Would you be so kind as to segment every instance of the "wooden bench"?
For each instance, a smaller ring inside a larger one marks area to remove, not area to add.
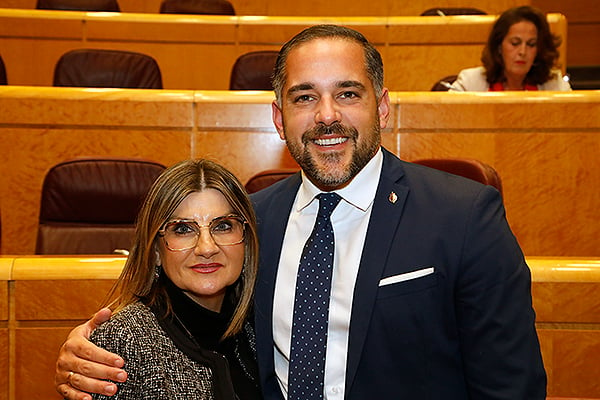
[[[3,153],[0,163],[0,209],[2,213],[2,254],[30,254],[34,252],[43,177],[49,168],[59,162],[79,156],[148,157],[168,166],[181,159],[203,157],[216,160],[230,169],[244,182],[259,171],[297,166],[272,126],[271,115],[272,94],[268,92],[186,91],[13,87],[0,88],[0,117],[0,143]],[[381,137],[386,148],[406,160],[447,157],[475,158],[493,166],[502,178],[508,220],[526,255],[600,257],[600,192],[594,189],[600,181],[600,169],[596,168],[600,144],[600,91],[583,91],[567,93],[534,92],[474,93],[391,92],[392,107],[390,120]]]
[[[276,17],[173,15],[141,13],[94,13],[63,11],[0,9],[0,51],[6,67],[9,85],[52,85],[54,67],[60,56],[69,50],[77,48],[99,48],[137,51],[153,56],[161,67],[164,89],[209,90],[228,90],[231,69],[238,55],[255,50],[279,50],[282,44],[304,28],[318,23],[332,23],[341,24],[360,30],[381,51],[386,69],[386,85],[392,90],[400,91],[429,90],[440,78],[457,73],[464,68],[480,65],[480,55],[496,15],[445,17],[394,16],[370,17]],[[548,19],[554,33],[562,37],[560,64],[566,68],[566,38],[567,20],[560,14],[549,14]]]
[[[0,343],[3,350],[0,357],[0,399],[60,399],[53,387],[54,367],[59,348],[72,327],[88,319],[98,309],[108,290],[122,269],[125,259],[121,257],[40,257],[39,256],[0,257]],[[532,293],[543,357],[548,376],[548,395],[575,398],[600,398],[600,360],[597,356],[600,345],[600,316],[597,311],[600,307],[600,258],[582,259],[578,258],[528,257],[527,261],[532,272],[533,285]]]

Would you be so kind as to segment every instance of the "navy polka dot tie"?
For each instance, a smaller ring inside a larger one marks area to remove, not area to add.
[[[324,391],[324,377],[328,322],[329,303],[334,254],[334,231],[329,217],[342,198],[335,193],[322,193],[317,196],[319,200],[319,210],[313,230],[304,247],[300,261],[297,278],[294,306],[288,381],[288,400],[302,400],[323,399]]]

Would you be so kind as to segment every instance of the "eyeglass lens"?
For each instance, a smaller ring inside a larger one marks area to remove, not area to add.
[[[207,225],[200,225],[196,222],[192,220],[178,220],[167,223],[164,229],[164,235],[166,242],[168,248],[172,250],[181,250],[190,249],[196,247],[201,234],[201,227],[208,227],[210,233],[214,241],[218,245],[231,245],[241,243],[244,238],[244,223],[241,218],[234,216],[218,217],[213,220]]]

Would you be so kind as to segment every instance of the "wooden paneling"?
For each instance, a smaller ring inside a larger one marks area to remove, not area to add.
[[[557,0],[484,0],[480,1],[470,0],[428,0],[401,2],[393,0],[363,1],[323,1],[285,2],[269,0],[258,1],[254,0],[232,0],[237,15],[254,16],[309,16],[313,17],[326,16],[330,17],[349,16],[416,16],[427,9],[435,7],[472,7],[481,9],[491,15],[496,15],[511,7],[527,4],[531,4],[547,12],[564,14],[569,22],[568,37],[569,41],[568,54],[568,65],[600,65],[600,11],[595,0],[575,0],[571,1]],[[161,0],[120,0],[121,11],[127,13],[158,13]],[[0,0],[0,8],[14,8],[31,9],[35,7],[36,0]]]
[[[436,81],[445,76],[458,73],[462,68],[480,65],[481,52],[495,16],[447,17],[310,17],[242,17],[116,13],[112,14],[34,10],[14,10],[0,9],[0,52],[5,62],[9,85],[51,86],[54,67],[60,56],[68,50],[85,47],[138,51],[154,57],[160,65],[165,89],[210,90],[228,90],[231,69],[237,57],[248,51],[262,49],[276,50],[291,37],[307,26],[322,23],[336,23],[355,28],[365,34],[381,52],[387,69],[385,81],[390,90],[429,90]],[[550,14],[548,18],[554,32],[562,36],[566,33],[566,20],[559,14]]]
[[[556,13],[560,13],[566,16],[568,23],[568,30],[567,65],[600,65],[600,9],[597,0],[577,0],[573,1],[555,0],[531,0],[531,4],[538,7],[546,12]]]
[[[54,380],[55,362],[60,347],[71,329],[91,317],[100,307],[123,266],[125,257],[113,257],[81,258],[75,257],[31,257],[15,259],[11,272],[11,296],[14,300],[14,312],[11,325],[14,341],[11,345],[13,372],[12,390],[15,395],[10,399],[60,399],[61,397],[54,389]]]
[[[34,250],[41,189],[44,175],[51,166],[66,159],[81,156],[114,156],[150,158],[167,165],[185,158],[206,157],[222,163],[244,182],[259,171],[296,165],[271,124],[271,94],[266,92],[190,91],[142,91],[138,90],[1,87],[0,92],[0,145],[4,153],[0,163],[0,194],[2,214],[2,250],[4,254],[31,254]],[[508,220],[526,255],[600,256],[600,226],[592,221],[600,221],[600,192],[591,189],[600,184],[600,170],[595,167],[600,149],[600,91],[583,91],[567,93],[534,92],[476,93],[391,92],[392,114],[382,139],[385,147],[406,160],[436,157],[476,158],[493,166],[502,178]]]
[[[13,299],[15,310],[0,328],[0,370],[0,399],[61,399],[53,387],[54,368],[58,351],[69,331],[96,311],[109,288],[117,277],[125,261],[125,257],[55,257],[24,256],[20,257],[0,257],[0,271],[11,291],[1,293],[0,304]],[[527,257],[533,280],[532,294],[534,307],[537,313],[537,326],[545,365],[548,375],[548,396],[600,398],[600,388],[596,378],[600,372],[600,361],[597,356],[600,346],[600,319],[597,312],[600,302],[600,258],[583,259],[579,258]]]
[[[392,0],[380,0],[369,2],[350,2],[338,0],[325,2],[316,0],[300,2],[285,2],[270,0],[230,0],[238,15],[264,15],[279,16],[283,15],[308,16],[335,16],[344,15],[351,16],[419,15],[422,11],[434,7],[473,7],[481,9],[490,14],[500,12],[507,8],[525,3],[528,1],[508,0],[425,0],[406,2],[400,2]],[[160,9],[161,0],[118,0],[122,12],[155,13]],[[31,9],[35,7],[37,0],[0,0],[0,8],[18,8]]]

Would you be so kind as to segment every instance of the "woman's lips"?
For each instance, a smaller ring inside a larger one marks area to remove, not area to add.
[[[196,265],[192,267],[192,270],[198,273],[207,274],[213,273],[214,272],[220,269],[223,266],[220,264],[207,264],[205,265]]]

